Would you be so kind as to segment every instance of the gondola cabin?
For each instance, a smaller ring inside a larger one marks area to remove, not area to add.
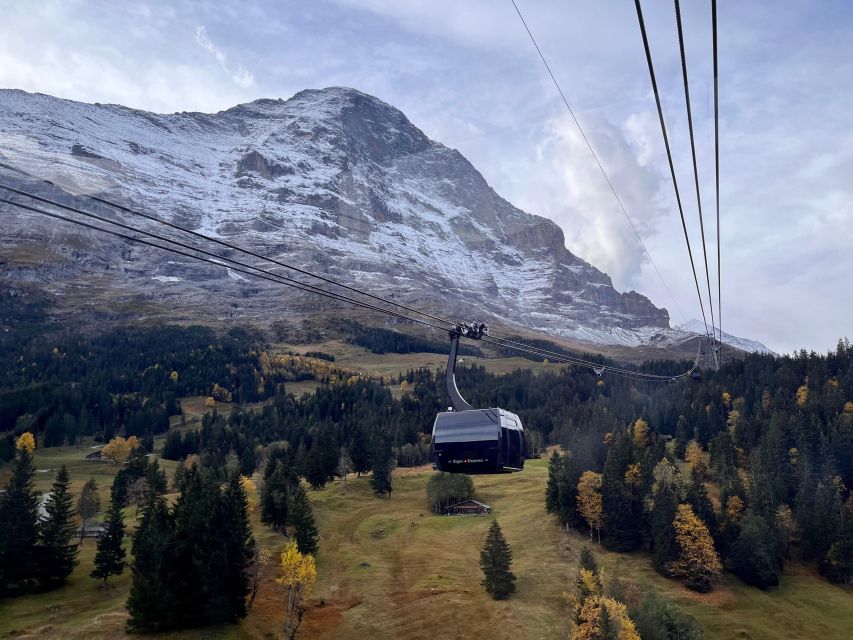
[[[432,449],[435,466],[439,471],[475,474],[523,470],[526,453],[526,445],[521,421],[517,415],[499,408],[477,409],[465,401],[459,392],[455,378],[455,370],[460,335],[479,340],[486,332],[486,326],[482,324],[457,325],[449,334],[451,343],[447,369],[447,391],[453,410],[438,413],[434,423],[432,435]]]
[[[525,442],[521,421],[517,415],[498,408],[444,412],[437,415],[433,428],[432,441],[436,468],[441,471],[472,474],[497,473],[523,470],[525,455]]]

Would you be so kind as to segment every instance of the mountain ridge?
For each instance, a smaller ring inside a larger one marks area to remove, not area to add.
[[[458,151],[431,140],[395,107],[353,88],[303,89],[288,100],[263,98],[212,114],[195,113],[155,114],[118,105],[87,104],[13,90],[0,90],[0,152],[5,162],[50,178],[64,190],[22,179],[23,187],[93,208],[80,194],[94,194],[151,212],[194,229],[366,289],[462,319],[478,317],[594,344],[642,345],[651,333],[670,332],[669,314],[635,291],[617,292],[609,276],[567,249],[562,229],[551,220],[522,211],[498,195],[474,166]],[[259,320],[270,314],[308,312],[317,307],[306,295],[288,295],[286,305],[266,283],[253,283],[229,270],[159,258],[149,249],[125,246],[50,223],[6,207],[12,222],[1,230],[4,262],[13,267],[15,278],[48,284],[61,271],[56,296],[79,287],[96,291],[95,299],[109,304],[108,291],[130,301],[159,302],[188,311],[210,307],[210,294],[215,291],[227,305],[227,317]],[[49,237],[62,241],[41,265],[21,264],[19,254],[35,241]]]

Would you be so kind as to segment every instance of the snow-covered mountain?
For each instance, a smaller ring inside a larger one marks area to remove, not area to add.
[[[2,170],[3,181],[113,217],[117,213],[84,197],[88,193],[118,201],[250,249],[439,314],[464,319],[493,320],[589,342],[632,345],[645,343],[649,335],[669,331],[669,314],[635,291],[616,292],[609,277],[565,248],[563,232],[553,221],[521,211],[499,196],[460,153],[428,138],[397,109],[371,96],[346,87],[302,91],[286,101],[262,99],[214,114],[186,113],[159,115],[115,105],[87,104],[13,90],[0,90],[0,161],[54,181],[55,187]],[[162,313],[188,318],[201,314],[269,323],[296,314],[341,306],[211,265],[201,264],[71,226],[1,204],[0,253],[5,281],[37,283],[68,308],[116,318]],[[142,226],[142,221],[124,215],[124,220]]]
[[[749,353],[757,353],[777,355],[762,343],[758,341],[739,337],[723,331],[721,338],[723,343]],[[696,318],[676,326],[674,331],[682,332],[688,335],[686,339],[699,335],[705,335],[706,328],[704,323]]]

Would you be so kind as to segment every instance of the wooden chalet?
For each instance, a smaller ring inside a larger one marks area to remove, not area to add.
[[[492,509],[489,505],[486,504],[473,499],[468,499],[450,506],[445,510],[445,515],[485,515],[491,513]]]

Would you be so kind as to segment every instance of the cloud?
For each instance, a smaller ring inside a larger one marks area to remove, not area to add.
[[[234,82],[240,87],[245,89],[255,85],[254,75],[249,71],[241,66],[237,66],[236,70],[232,71],[227,62],[227,55],[217,48],[213,43],[208,36],[206,28],[203,24],[196,28],[196,43],[212,55],[217,61],[224,72],[229,75]]]

